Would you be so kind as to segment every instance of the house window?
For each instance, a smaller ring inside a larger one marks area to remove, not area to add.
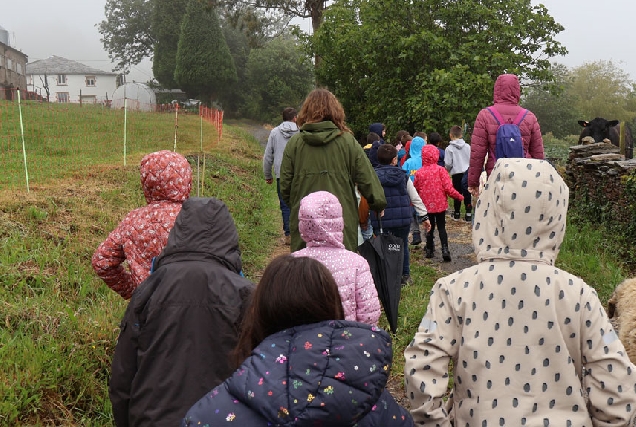
[[[7,58],[7,69],[12,70],[13,70],[13,61],[9,58]]]
[[[0,68],[6,67],[5,66],[5,57],[2,55],[0,55]]]
[[[93,87],[95,86],[95,82],[96,80],[95,76],[86,76],[86,86],[89,87]]]
[[[16,70],[17,74],[22,75],[23,73],[23,71],[22,64],[18,63],[16,63]]]
[[[60,85],[67,85],[67,76],[62,74],[57,76],[57,84]]]
[[[60,103],[68,103],[69,101],[69,93],[67,92],[57,92],[56,96],[57,98],[57,102]]]

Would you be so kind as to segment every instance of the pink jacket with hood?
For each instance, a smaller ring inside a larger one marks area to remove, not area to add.
[[[470,141],[471,149],[470,163],[468,173],[468,187],[478,187],[480,175],[487,155],[486,171],[489,177],[496,161],[494,154],[495,153],[496,135],[499,126],[491,113],[486,109],[482,109],[476,119]],[[503,74],[498,77],[495,83],[493,93],[494,107],[500,114],[506,123],[512,122],[523,108],[519,104],[521,91],[519,81],[516,75],[510,74]],[[544,150],[540,127],[536,117],[532,112],[529,111],[519,126],[521,132],[526,158],[544,159]]]
[[[131,211],[108,237],[98,248],[92,258],[92,266],[99,277],[112,289],[125,299],[129,299],[137,286],[149,276],[152,258],[159,255],[167,242],[168,236],[181,209],[183,201],[189,197],[192,179],[192,170],[186,158],[180,154],[166,150],[147,154],[141,161],[140,169],[141,181],[147,205]]]
[[[346,320],[361,322],[376,326],[381,312],[377,293],[367,261],[359,255],[346,249],[343,243],[344,222],[341,205],[335,195],[325,191],[317,191],[306,196],[301,200],[299,212],[299,229],[301,237],[307,244],[306,248],[291,254],[296,257],[303,256],[318,260],[330,270],[338,286],[342,302]]]
[[[416,172],[415,177],[414,185],[429,214],[445,212],[448,207],[448,196],[458,200],[463,201],[463,196],[453,187],[452,182],[447,170],[443,167],[437,164],[439,157],[439,150],[434,145],[425,145],[422,149],[422,167]]]

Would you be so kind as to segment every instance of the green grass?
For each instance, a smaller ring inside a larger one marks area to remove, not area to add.
[[[22,189],[5,189],[0,191],[0,425],[60,425],[111,426],[112,418],[107,388],[111,360],[126,302],[102,283],[93,273],[90,260],[95,248],[131,209],[145,204],[140,184],[138,163],[145,150],[153,151],[164,146],[140,148],[126,168],[116,155],[109,157],[105,154],[119,143],[102,140],[101,150],[83,151],[81,162],[67,159],[71,171],[51,171],[49,177],[29,193]],[[205,177],[202,181],[203,189],[195,183],[192,194],[199,190],[201,196],[214,196],[224,201],[233,215],[239,234],[246,277],[258,277],[279,234],[280,222],[276,193],[262,178],[261,149],[258,143],[239,129],[226,126],[222,143],[208,142],[205,158]],[[200,124],[195,120],[184,120],[179,129],[182,135],[198,135]],[[194,169],[203,172],[203,157],[194,146],[195,153],[184,151]],[[99,140],[101,130],[96,128],[94,138]],[[149,113],[148,120],[154,121],[157,115]],[[48,169],[53,166],[42,158]]]

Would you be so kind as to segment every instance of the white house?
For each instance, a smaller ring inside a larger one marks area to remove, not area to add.
[[[117,74],[90,67],[75,61],[56,56],[52,56],[46,59],[35,61],[26,65],[27,89],[46,97],[48,88],[49,102],[72,103],[102,103],[112,99],[112,95],[117,87]]]

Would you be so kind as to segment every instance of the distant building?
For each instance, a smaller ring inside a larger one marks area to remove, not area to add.
[[[26,72],[26,66],[28,59],[27,55],[9,45],[8,31],[0,26],[0,99],[13,99],[15,95],[15,90],[19,89],[25,93],[27,89]]]
[[[90,67],[79,62],[56,56],[52,56],[46,59],[35,61],[26,65],[26,74],[28,90],[36,93],[46,98],[48,94],[50,102],[71,103],[103,103],[111,100],[113,93],[117,87],[117,74]]]

